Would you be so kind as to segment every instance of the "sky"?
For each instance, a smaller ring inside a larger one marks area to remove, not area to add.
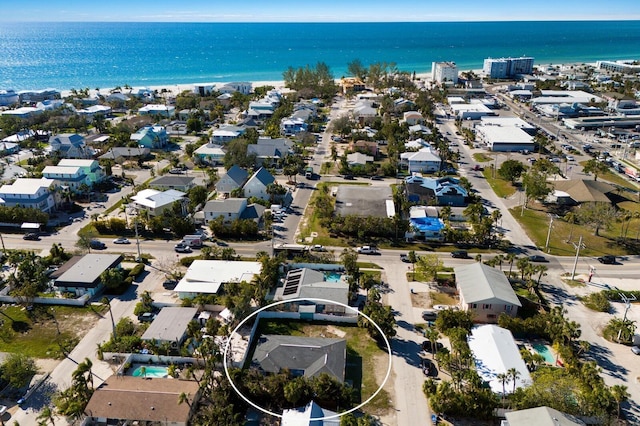
[[[320,1],[268,0],[223,1],[209,0],[117,0],[94,1],[89,0],[0,0],[2,11],[0,22],[69,21],[94,22],[98,21],[125,22],[408,22],[451,21],[526,21],[549,20],[640,20],[640,0],[537,0],[533,1],[503,0],[459,0],[455,2],[438,0],[409,0],[401,1],[379,0],[324,0]]]

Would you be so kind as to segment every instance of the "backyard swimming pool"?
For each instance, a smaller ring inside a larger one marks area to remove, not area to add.
[[[556,360],[549,346],[545,344],[539,343],[532,343],[532,346],[536,352],[543,356],[546,362],[552,365],[554,365]]]
[[[143,377],[160,378],[164,378],[168,377],[168,370],[166,366],[143,366],[141,365],[136,367],[133,371],[131,375],[135,377]]]
[[[328,282],[340,282],[343,274],[338,272],[327,272],[323,275],[325,276],[325,281]]]

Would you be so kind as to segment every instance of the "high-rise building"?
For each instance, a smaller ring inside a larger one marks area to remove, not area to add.
[[[533,72],[534,57],[520,57],[518,58],[488,58],[484,60],[483,71],[488,77],[493,79],[510,78],[517,76],[515,75],[530,74]]]
[[[453,62],[432,62],[432,79],[434,82],[441,83],[448,81],[455,83],[457,83],[458,79],[458,70],[456,64]]]

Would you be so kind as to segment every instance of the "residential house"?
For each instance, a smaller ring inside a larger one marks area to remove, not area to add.
[[[9,90],[0,90],[0,107],[4,107],[12,105],[20,103],[19,102],[19,97],[18,93],[11,89],[7,89]]]
[[[134,207],[139,210],[147,212],[150,217],[161,216],[165,210],[169,210],[173,209],[173,205],[177,202],[181,204],[182,214],[186,214],[186,206],[188,199],[185,193],[183,192],[171,189],[162,192],[154,189],[144,189],[131,197]]]
[[[428,141],[421,138],[417,138],[419,139],[416,139],[405,142],[405,152],[415,152],[423,148],[430,148],[431,146],[429,142]]]
[[[91,186],[88,178],[81,167],[47,166],[42,171],[43,178],[52,179],[56,187],[68,187],[71,192],[75,193],[80,192],[80,187],[83,185]]]
[[[161,310],[141,337],[142,341],[155,342],[161,344],[168,344],[174,352],[179,349],[187,336],[187,331],[189,323],[194,320],[199,308],[193,307],[164,307]]]
[[[112,107],[105,105],[93,105],[83,109],[77,110],[77,114],[84,117],[88,121],[86,122],[91,122],[97,115],[101,115],[106,118],[110,116],[112,112]]]
[[[443,220],[436,217],[430,217],[425,209],[421,206],[412,206],[409,213],[411,218],[409,219],[410,229],[405,234],[405,238],[429,241],[444,241],[444,232],[445,226]]]
[[[100,254],[90,253],[82,256],[74,256],[51,275],[57,290],[64,293],[68,292],[80,296],[87,294],[92,297],[100,293],[104,288],[101,278],[102,273],[111,269],[120,269],[123,258],[121,255],[113,254]]]
[[[482,323],[496,323],[499,315],[503,313],[513,317],[517,315],[518,308],[522,306],[509,281],[502,271],[478,262],[471,264],[460,266],[454,268],[456,283],[460,299],[460,305],[462,309],[473,313],[474,321]]]
[[[203,97],[210,96],[214,93],[215,93],[215,85],[211,84],[197,84],[195,85],[194,86],[193,93]]]
[[[167,146],[169,139],[166,130],[164,126],[153,126],[149,125],[141,128],[130,136],[131,140],[136,142],[138,146],[151,149],[161,149]]]
[[[286,368],[294,377],[315,377],[324,372],[342,383],[344,379],[346,360],[346,340],[337,338],[318,338],[282,335],[261,335],[258,340],[252,360],[251,366],[265,373],[278,373]]]
[[[142,107],[138,109],[138,115],[156,115],[161,116],[167,118],[173,117],[175,114],[175,107],[170,105],[154,104],[150,104]]]
[[[342,87],[343,94],[345,94],[363,91],[366,89],[365,83],[360,79],[356,77],[344,77],[340,79],[340,84]]]
[[[238,92],[242,94],[247,95],[252,92],[252,82],[231,82],[215,87],[217,91],[223,94],[231,94],[235,92]]]
[[[19,206],[36,209],[45,212],[51,212],[55,207],[55,202],[50,189],[54,183],[54,180],[45,178],[38,179],[30,178],[18,178],[11,184],[7,184],[0,186],[0,205],[8,207]]]
[[[149,157],[151,152],[150,148],[130,147],[114,147],[109,149],[106,153],[98,157],[99,159],[104,160],[112,160],[115,162],[120,163],[124,161],[128,161],[144,159]]]
[[[4,156],[9,155],[16,153],[20,150],[20,147],[18,143],[11,142],[5,141],[4,140],[0,142],[0,155]]]
[[[18,118],[23,119],[27,119],[34,116],[41,114],[45,109],[34,107],[19,107],[19,108],[1,111],[0,112],[0,116],[6,116]]]
[[[174,289],[180,299],[193,298],[200,294],[217,294],[222,286],[227,283],[251,282],[255,277],[261,273],[262,267],[261,262],[237,261],[213,260],[195,260],[189,267],[184,276],[179,282]]]
[[[468,338],[469,347],[472,353],[478,375],[487,384],[494,393],[501,394],[510,394],[516,389],[529,386],[532,382],[531,377],[510,330],[490,324],[473,327]],[[499,376],[513,370],[519,373],[514,382],[510,378],[508,387],[504,384]]]
[[[307,131],[308,125],[306,121],[301,118],[295,118],[289,117],[281,120],[280,125],[280,131],[282,135],[288,136],[292,136]]]
[[[433,204],[443,206],[467,206],[468,191],[459,184],[459,180],[452,177],[432,178],[424,177],[417,175],[413,175],[405,179],[405,184],[408,200],[413,203]]]
[[[430,128],[422,124],[417,124],[409,127],[409,130],[410,134],[416,134],[424,136],[428,136],[432,134],[432,132]]]
[[[344,314],[349,300],[349,286],[342,274],[338,280],[333,279],[329,281],[325,272],[307,268],[289,270],[282,286],[277,288],[274,295],[274,300],[279,301],[283,301],[295,299],[321,299],[335,301],[336,304],[314,302],[313,300],[308,300],[308,302],[294,302],[300,312],[312,317],[309,313]],[[314,308],[310,311],[306,308],[310,307]]]
[[[374,157],[360,153],[361,152],[356,152],[347,155],[346,159],[349,166],[363,166],[374,161]]]
[[[435,173],[439,171],[441,167],[442,161],[437,151],[429,147],[424,147],[415,152],[406,152],[401,154],[401,163],[407,165],[409,173]]]
[[[282,414],[281,422],[281,426],[340,426],[341,423],[339,414],[335,412],[322,408],[313,401],[311,401],[306,406],[289,409],[285,409]]]
[[[170,189],[180,191],[185,193],[195,186],[195,178],[191,176],[167,175],[157,177],[150,182],[149,185],[150,188],[161,191],[170,190]]]
[[[221,144],[225,144],[245,134],[246,128],[242,127],[230,125],[224,125],[212,131],[211,138],[211,143]]]
[[[528,426],[532,425],[541,426],[586,426],[585,422],[576,417],[546,406],[527,409],[505,412],[506,420],[502,421],[501,426]]]
[[[216,184],[216,191],[222,194],[228,194],[237,189],[242,187],[247,180],[249,176],[248,172],[241,168],[237,165],[233,165],[218,181]]]
[[[266,208],[258,204],[247,204],[247,198],[228,198],[228,199],[208,201],[203,208],[204,218],[204,222],[207,223],[222,216],[224,223],[230,223],[239,219],[251,219],[260,222]]]
[[[100,166],[97,160],[89,159],[61,159],[57,166],[60,167],[79,167],[86,176],[87,178],[87,183],[90,187],[95,184],[104,180],[106,176],[104,169]]]
[[[265,200],[269,200],[270,196],[267,192],[267,187],[271,184],[275,183],[275,179],[268,170],[261,166],[249,179],[243,186],[244,197],[256,197]]]
[[[24,90],[18,92],[20,99],[20,103],[32,103],[41,102],[47,100],[61,99],[61,93],[57,89],[50,89],[34,90]]]
[[[359,101],[354,107],[352,111],[353,118],[362,125],[370,123],[374,121],[377,116],[377,109],[374,107],[372,102],[364,101]]]
[[[129,96],[120,92],[114,92],[110,94],[105,98],[105,101],[114,106],[119,108],[123,107],[130,98]]]
[[[67,158],[86,159],[91,158],[94,154],[94,150],[86,146],[83,136],[76,134],[65,133],[52,136],[48,139],[50,144],[52,153],[56,153],[61,158]]]
[[[420,112],[416,111],[408,111],[403,113],[403,120],[407,125],[411,126],[420,124],[424,124],[424,118]]]
[[[86,415],[84,426],[92,426],[124,424],[188,426],[200,396],[200,387],[196,381],[155,378],[151,380],[145,377],[138,377],[118,375],[112,375],[96,388],[84,411]],[[186,395],[185,403],[177,404],[182,395]]]
[[[360,152],[365,154],[369,154],[377,158],[379,151],[378,142],[372,141],[358,140],[358,141],[350,143],[349,148],[351,151]]]
[[[274,139],[266,137],[260,137],[256,144],[250,144],[247,148],[247,156],[255,156],[256,165],[265,166],[269,167],[275,165],[277,161],[282,159],[293,152],[293,142],[283,138]]]

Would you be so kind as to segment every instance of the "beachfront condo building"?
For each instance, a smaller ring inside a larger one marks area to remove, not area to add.
[[[534,57],[524,57],[512,58],[488,58],[484,60],[483,71],[487,77],[493,79],[512,78],[518,75],[531,74],[533,71]]]
[[[437,83],[450,82],[457,83],[458,79],[458,70],[456,64],[453,62],[432,62],[432,80]]]

